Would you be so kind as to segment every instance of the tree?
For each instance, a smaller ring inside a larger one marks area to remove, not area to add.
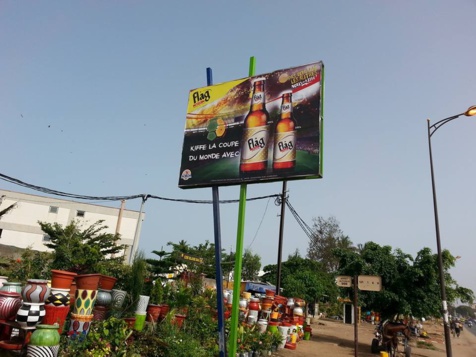
[[[120,234],[113,234],[104,232],[108,227],[104,225],[102,219],[85,229],[81,229],[79,222],[73,221],[64,227],[57,223],[53,223],[39,222],[42,231],[49,236],[50,242],[44,243],[48,248],[53,249],[53,259],[51,268],[71,271],[80,274],[98,272],[107,268],[107,264],[115,264],[122,263],[124,258],[123,253],[126,246],[118,244],[120,238]]]
[[[352,247],[352,243],[348,236],[345,236],[343,232],[340,228],[339,223],[336,218],[331,216],[327,220],[321,217],[315,218],[313,220],[313,233],[309,243],[307,254],[308,258],[323,263],[328,272],[335,272],[339,267],[339,260],[333,254],[333,250],[337,248],[344,249],[356,249]]]
[[[360,251],[350,251],[346,249],[337,249],[333,252],[339,260],[339,275],[379,275],[382,280],[382,292],[359,291],[359,299],[364,309],[379,311],[384,319],[392,317],[396,314],[406,314],[421,317],[441,315],[441,301],[439,281],[439,273],[436,254],[432,254],[430,248],[424,248],[417,253],[415,259],[398,249],[393,252],[390,246],[381,246],[373,242],[367,242]],[[474,299],[474,295],[471,290],[457,286],[448,271],[454,265],[456,260],[448,251],[444,249],[443,256],[448,303],[460,299],[467,301]],[[345,289],[348,294],[351,289]]]
[[[281,268],[281,286],[283,290],[283,295],[290,297],[296,297],[301,298],[310,303],[317,301],[324,296],[329,297],[334,301],[337,297],[337,288],[334,282],[334,278],[331,274],[327,273],[323,264],[314,260],[303,258],[296,252],[295,254],[288,256],[287,261],[283,262]],[[268,265],[263,268],[265,273],[261,278],[262,281],[271,282],[275,283],[277,278],[277,265]]]
[[[242,280],[249,281],[257,281],[261,266],[261,259],[259,255],[255,254],[254,255],[250,249],[245,249],[242,260]]]

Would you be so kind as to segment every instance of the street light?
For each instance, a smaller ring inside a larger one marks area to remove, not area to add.
[[[432,188],[434,209],[436,236],[437,246],[438,264],[440,284],[444,324],[445,344],[447,357],[452,357],[451,341],[450,328],[448,318],[448,310],[446,298],[446,291],[444,277],[444,272],[441,248],[440,237],[436,192],[433,166],[431,142],[431,137],[435,132],[439,128],[445,124],[463,115],[468,116],[476,116],[476,106],[471,106],[464,112],[441,120],[430,126],[430,119],[427,120],[428,128],[428,135],[429,151],[431,174]]]

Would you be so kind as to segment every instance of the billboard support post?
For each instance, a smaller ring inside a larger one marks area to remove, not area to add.
[[[278,251],[277,268],[276,295],[280,295],[281,280],[282,262],[282,249],[283,241],[284,221],[285,209],[287,185],[287,181],[284,179],[282,188],[281,205],[280,227],[279,236]]]
[[[226,353],[225,328],[224,327],[224,311],[223,288],[223,277],[221,263],[221,236],[220,221],[219,198],[219,191],[218,186],[213,186],[212,189],[213,209],[214,227],[215,262],[216,285],[217,293],[218,327],[219,357],[225,357]],[[213,84],[212,73],[212,69],[207,67],[207,85],[209,86]]]
[[[247,184],[244,183],[240,185],[240,197],[239,204],[238,221],[236,245],[234,275],[233,296],[231,320],[230,333],[230,340],[228,354],[229,357],[235,357],[237,348],[237,331],[239,315],[239,299],[241,282],[242,264],[243,247],[245,218],[246,204]],[[255,72],[255,58],[250,56],[249,69],[249,76],[253,76]]]

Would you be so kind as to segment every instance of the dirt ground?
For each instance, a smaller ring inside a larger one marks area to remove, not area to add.
[[[356,356],[354,346],[354,326],[339,321],[324,319],[312,321],[312,335],[311,340],[307,341],[302,340],[298,342],[295,350],[283,349],[278,350],[273,356],[286,357],[300,357],[315,356],[338,357],[347,357]],[[426,322],[422,328],[428,333],[428,338],[421,338],[413,337],[410,342],[412,357],[446,357],[443,328],[440,323]],[[476,356],[476,336],[465,328],[459,338],[452,338],[452,355],[455,357],[472,357]],[[371,344],[375,326],[369,323],[364,322],[358,326],[358,357],[374,357],[380,355],[371,353]],[[416,348],[417,341],[423,341],[432,345],[436,349]],[[399,346],[400,356],[404,356],[403,350],[403,346]]]

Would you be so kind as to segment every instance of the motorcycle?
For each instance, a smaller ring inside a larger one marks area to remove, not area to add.
[[[371,348],[371,353],[377,354],[378,353],[382,350],[383,342],[383,327],[382,323],[380,323],[375,327],[374,334],[374,338],[372,339]]]

